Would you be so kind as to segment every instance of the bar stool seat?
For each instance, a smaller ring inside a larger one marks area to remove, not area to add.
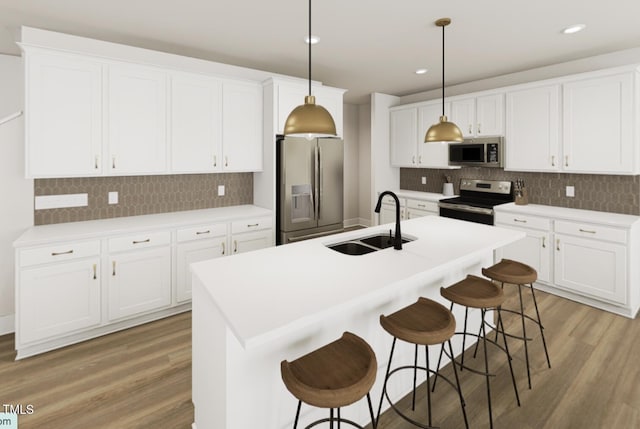
[[[531,284],[537,280],[537,271],[530,266],[517,261],[506,259],[502,259],[500,262],[490,267],[482,269],[482,274],[491,279],[502,283],[517,284]]]
[[[505,299],[503,291],[501,288],[489,281],[480,277],[469,275],[466,278],[446,288],[441,288],[441,295],[450,301],[457,304],[472,308],[492,308],[501,306]]]
[[[430,369],[428,346],[433,345],[448,345],[450,354],[454,353],[449,339],[455,334],[456,322],[454,316],[447,308],[435,301],[421,297],[416,302],[387,316],[380,315],[380,324],[393,338],[391,350],[376,420],[379,419],[383,401],[385,397],[392,408],[400,417],[414,425],[423,428],[432,428],[432,423],[430,375],[435,375],[442,378],[457,391],[461,405],[466,429],[468,424],[465,408],[465,404],[460,387],[457,371],[454,364],[455,384],[435,370]],[[406,369],[413,370],[413,391],[412,410],[415,411],[417,370],[422,370],[426,372],[428,415],[428,426],[406,415],[390,400],[387,390],[387,384],[392,375]],[[405,365],[391,369],[395,346],[398,339],[402,340],[415,346],[414,359],[414,365]],[[424,346],[426,366],[418,366],[418,346]]]
[[[373,427],[375,426],[369,392],[375,381],[377,370],[377,362],[375,354],[367,342],[361,338],[349,332],[344,332],[341,338],[291,362],[285,360],[281,362],[281,371],[282,379],[286,387],[299,401],[294,427],[296,427],[300,411],[301,402],[317,407],[331,409],[331,415],[329,419],[323,419],[306,427],[311,427],[322,422],[344,422],[356,427],[362,427],[340,416],[340,408],[354,403],[367,396]],[[333,413],[334,408],[338,408],[338,417],[334,420]]]

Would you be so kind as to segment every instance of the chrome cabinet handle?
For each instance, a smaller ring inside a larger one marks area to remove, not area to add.
[[[115,169],[116,167],[116,158],[114,155],[112,158],[112,169]]]
[[[97,264],[93,264],[93,279],[96,280],[97,278]]]
[[[116,261],[112,261],[112,276],[115,276],[116,274]]]
[[[237,247],[237,240],[234,240],[234,253],[237,253],[238,248]]]
[[[596,234],[596,231],[590,230],[585,230],[581,228],[580,227],[579,231],[585,233]]]
[[[217,165],[217,157],[218,156],[214,155],[213,166],[216,167]]]
[[[208,231],[198,231],[197,230],[196,235],[209,234],[210,232],[210,230],[206,230]]]
[[[472,124],[469,124],[468,129],[468,133],[471,134],[472,134]]]
[[[422,157],[420,154],[418,158],[418,163],[421,164],[422,162]]]
[[[144,240],[136,241],[132,241],[132,244],[138,244],[151,242],[150,241],[149,237],[148,239]]]
[[[222,255],[225,255],[225,244],[223,241],[221,244],[222,252],[221,251]]]
[[[565,167],[568,167],[569,166],[568,161],[569,157],[567,154],[565,157]]]
[[[259,226],[259,223],[254,223],[256,224],[247,224],[247,227],[252,228],[250,227],[255,227]]]
[[[560,251],[560,239],[557,239],[556,242],[556,250],[559,251]]]
[[[527,220],[523,220],[515,218],[513,219],[515,222],[526,223],[527,223]]]
[[[100,157],[96,156],[94,158],[94,169],[98,169],[99,168],[98,166],[99,162],[99,158]]]
[[[478,134],[481,134],[481,123],[478,123],[477,126]]]
[[[554,168],[555,166],[555,156],[552,155],[551,158],[551,164]]]
[[[412,156],[412,164],[415,164],[415,156],[416,155]]]
[[[417,204],[418,207],[424,208],[427,207],[423,204]]]
[[[542,237],[542,248],[546,248],[546,237]]]
[[[229,166],[228,165],[228,158],[229,157],[225,156],[225,167]]]
[[[52,251],[51,256],[57,256],[67,254],[71,254],[73,253],[73,249],[63,252],[53,252]]]

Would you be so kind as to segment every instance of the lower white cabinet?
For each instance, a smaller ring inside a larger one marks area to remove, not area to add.
[[[171,305],[171,249],[167,246],[163,247],[126,252],[111,255],[109,259],[108,294],[108,316],[111,321],[135,315]]]
[[[556,286],[571,291],[620,304],[627,304],[626,286],[627,282],[626,269],[626,245],[560,234],[555,234],[554,281]]]
[[[177,247],[177,275],[176,298],[179,303],[191,300],[191,284],[192,278],[189,265],[193,263],[225,256],[227,253],[226,234],[225,236],[183,243],[179,243]]]
[[[35,267],[22,270],[19,283],[19,304],[17,324],[18,334],[17,343],[29,343],[50,337],[63,335],[98,325],[101,321],[100,302],[100,258],[96,257]]]
[[[439,211],[438,204],[432,201],[424,201],[420,200],[406,199],[406,218],[411,219],[419,217],[435,215],[439,215]]]
[[[242,253],[265,248],[272,245],[272,229],[252,232],[234,234],[231,236],[232,250],[232,254]]]

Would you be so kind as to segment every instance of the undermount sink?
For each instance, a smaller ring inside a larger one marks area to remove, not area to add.
[[[338,252],[349,255],[362,255],[370,253],[390,247],[393,247],[394,236],[388,233],[379,233],[372,235],[368,235],[364,237],[354,239],[347,241],[329,245],[326,247]],[[402,237],[402,244],[415,240],[413,237]]]

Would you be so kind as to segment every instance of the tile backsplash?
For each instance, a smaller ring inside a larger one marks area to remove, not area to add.
[[[400,189],[441,193],[445,175],[449,176],[454,185],[454,192],[459,194],[459,182],[461,178],[474,179],[501,180],[513,181],[517,179],[524,180],[528,191],[529,203],[636,215],[640,215],[640,176],[551,173],[538,173],[505,171],[500,168],[465,167],[457,170],[439,169],[422,169],[400,168]],[[565,197],[565,186],[575,186],[575,197]],[[426,185],[421,184],[421,177],[426,177]]]
[[[34,210],[34,224],[38,225],[160,213],[247,204],[253,204],[253,173],[223,173],[221,174],[204,174],[108,177],[41,179],[34,180],[34,196],[88,193],[88,206],[80,207]],[[118,204],[108,205],[108,192],[118,191]],[[218,185],[225,185],[225,196],[218,196]]]

